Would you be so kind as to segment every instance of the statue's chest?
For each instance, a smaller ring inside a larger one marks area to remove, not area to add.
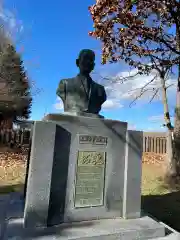
[[[91,90],[92,90],[90,85],[88,85],[86,81],[82,82],[78,81],[79,82],[73,83],[68,84],[67,89],[68,97],[70,97],[71,99],[78,100],[76,99],[83,101],[89,101],[91,96]]]

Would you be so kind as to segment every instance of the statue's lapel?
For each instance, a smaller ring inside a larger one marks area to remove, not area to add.
[[[96,85],[94,81],[91,79],[91,82],[89,92],[86,92],[85,86],[83,84],[83,78],[82,80],[80,75],[77,75],[76,79],[77,87],[86,97],[88,101],[88,106],[91,100],[92,102],[92,96],[93,98],[96,89]]]
[[[77,89],[80,89],[81,93],[87,94],[85,92],[85,90],[83,84],[83,80],[81,75],[78,74],[76,77],[76,83]]]
[[[75,83],[77,88],[83,89],[83,88],[81,80],[81,76],[79,75],[77,75],[75,79],[76,80]]]
[[[85,94],[85,96],[88,100],[89,101],[91,94],[91,87],[90,85],[90,90],[88,91],[87,92],[86,83],[84,84],[83,85],[84,79],[82,79],[82,76],[78,75],[77,74],[76,81],[77,81],[77,85],[80,90],[83,94],[84,96]]]
[[[91,82],[89,94],[89,102],[91,99],[93,95],[94,97],[94,94],[96,86],[94,81],[92,80]]]

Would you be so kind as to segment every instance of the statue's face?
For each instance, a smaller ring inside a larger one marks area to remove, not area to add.
[[[78,67],[80,68],[80,72],[86,73],[88,74],[94,69],[95,63],[95,56],[92,54],[88,52],[84,52],[86,53],[83,53],[78,61]]]

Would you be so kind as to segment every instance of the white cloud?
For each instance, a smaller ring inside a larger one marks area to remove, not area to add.
[[[104,85],[107,95],[107,100],[102,106],[102,110],[107,110],[121,108],[133,101],[137,96],[142,95],[136,102],[138,104],[144,104],[149,103],[154,93],[157,88],[159,89],[158,93],[152,101],[161,101],[161,85],[160,78],[157,77],[154,81],[148,84],[155,76],[157,72],[153,71],[149,76],[145,75],[136,75],[137,71],[138,70],[134,69],[129,72],[127,71],[121,72],[114,76],[102,76],[105,78],[103,81],[99,81],[99,83]],[[167,89],[168,98],[172,97],[174,100],[176,88],[176,79],[171,78],[166,81],[166,86],[173,85]],[[63,108],[62,104],[63,103],[59,102],[55,104],[55,108],[62,110]],[[145,92],[141,95],[142,88],[147,84],[148,85],[144,88]],[[93,79],[97,77],[92,76]],[[135,75],[135,77],[131,77]]]
[[[105,110],[114,109],[118,108],[122,108],[123,106],[120,102],[115,99],[107,99],[105,103],[102,105],[102,109]]]
[[[144,75],[138,75],[132,78],[127,78],[135,75],[137,71],[135,70],[130,71],[132,72],[121,72],[115,76],[111,77],[113,76],[108,77],[106,77],[110,79],[105,80],[103,84],[104,84],[109,99],[114,99],[117,101],[131,101],[135,99],[137,96],[142,95],[141,96],[138,100],[140,100],[146,103],[150,101],[157,88],[159,89],[158,93],[154,99],[154,100],[158,101],[161,100],[161,84],[160,79],[158,76],[152,83],[148,84],[153,78],[156,74],[157,73],[153,72],[148,76]],[[167,86],[174,84],[172,85],[174,86],[169,87],[167,91],[168,95],[174,93],[175,91],[175,79],[168,79],[166,82]],[[144,93],[141,95],[141,91],[144,86]]]
[[[22,32],[24,28],[23,29],[23,25],[21,21],[19,21],[13,13],[7,9],[4,9],[1,5],[0,10],[0,20],[1,24],[4,28],[6,30],[6,34],[10,37],[15,37],[20,33]]]
[[[152,122],[156,122],[159,121],[164,122],[165,120],[164,121],[164,116],[162,113],[161,115],[157,115],[151,116],[148,118],[148,121]],[[174,121],[174,116],[170,116],[171,121]]]
[[[128,130],[137,130],[137,126],[134,124],[128,124]]]
[[[58,110],[63,110],[64,109],[62,100],[58,97],[57,98],[55,105],[54,103],[54,108]]]
[[[160,121],[164,121],[164,116],[162,115],[154,115],[156,116],[152,116],[148,118],[148,121],[155,122]]]
[[[163,126],[165,124],[164,115],[163,114],[159,115],[156,115],[152,116],[147,119],[150,123],[154,125],[158,125],[159,127],[165,129],[163,128],[167,129],[165,128],[167,127]],[[171,123],[173,126],[174,122],[174,116],[170,116]]]

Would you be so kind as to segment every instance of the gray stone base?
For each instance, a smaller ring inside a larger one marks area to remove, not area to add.
[[[46,239],[53,240],[57,239],[62,240],[134,240],[138,239],[139,240],[152,239],[165,236],[165,227],[155,221],[149,217],[141,217],[143,218],[129,220],[117,219],[99,220],[89,221],[79,222],[81,223],[64,224],[54,227],[49,228],[29,229],[23,229],[23,218],[9,220],[5,235],[3,240],[18,239],[16,240],[35,239],[42,240]]]

